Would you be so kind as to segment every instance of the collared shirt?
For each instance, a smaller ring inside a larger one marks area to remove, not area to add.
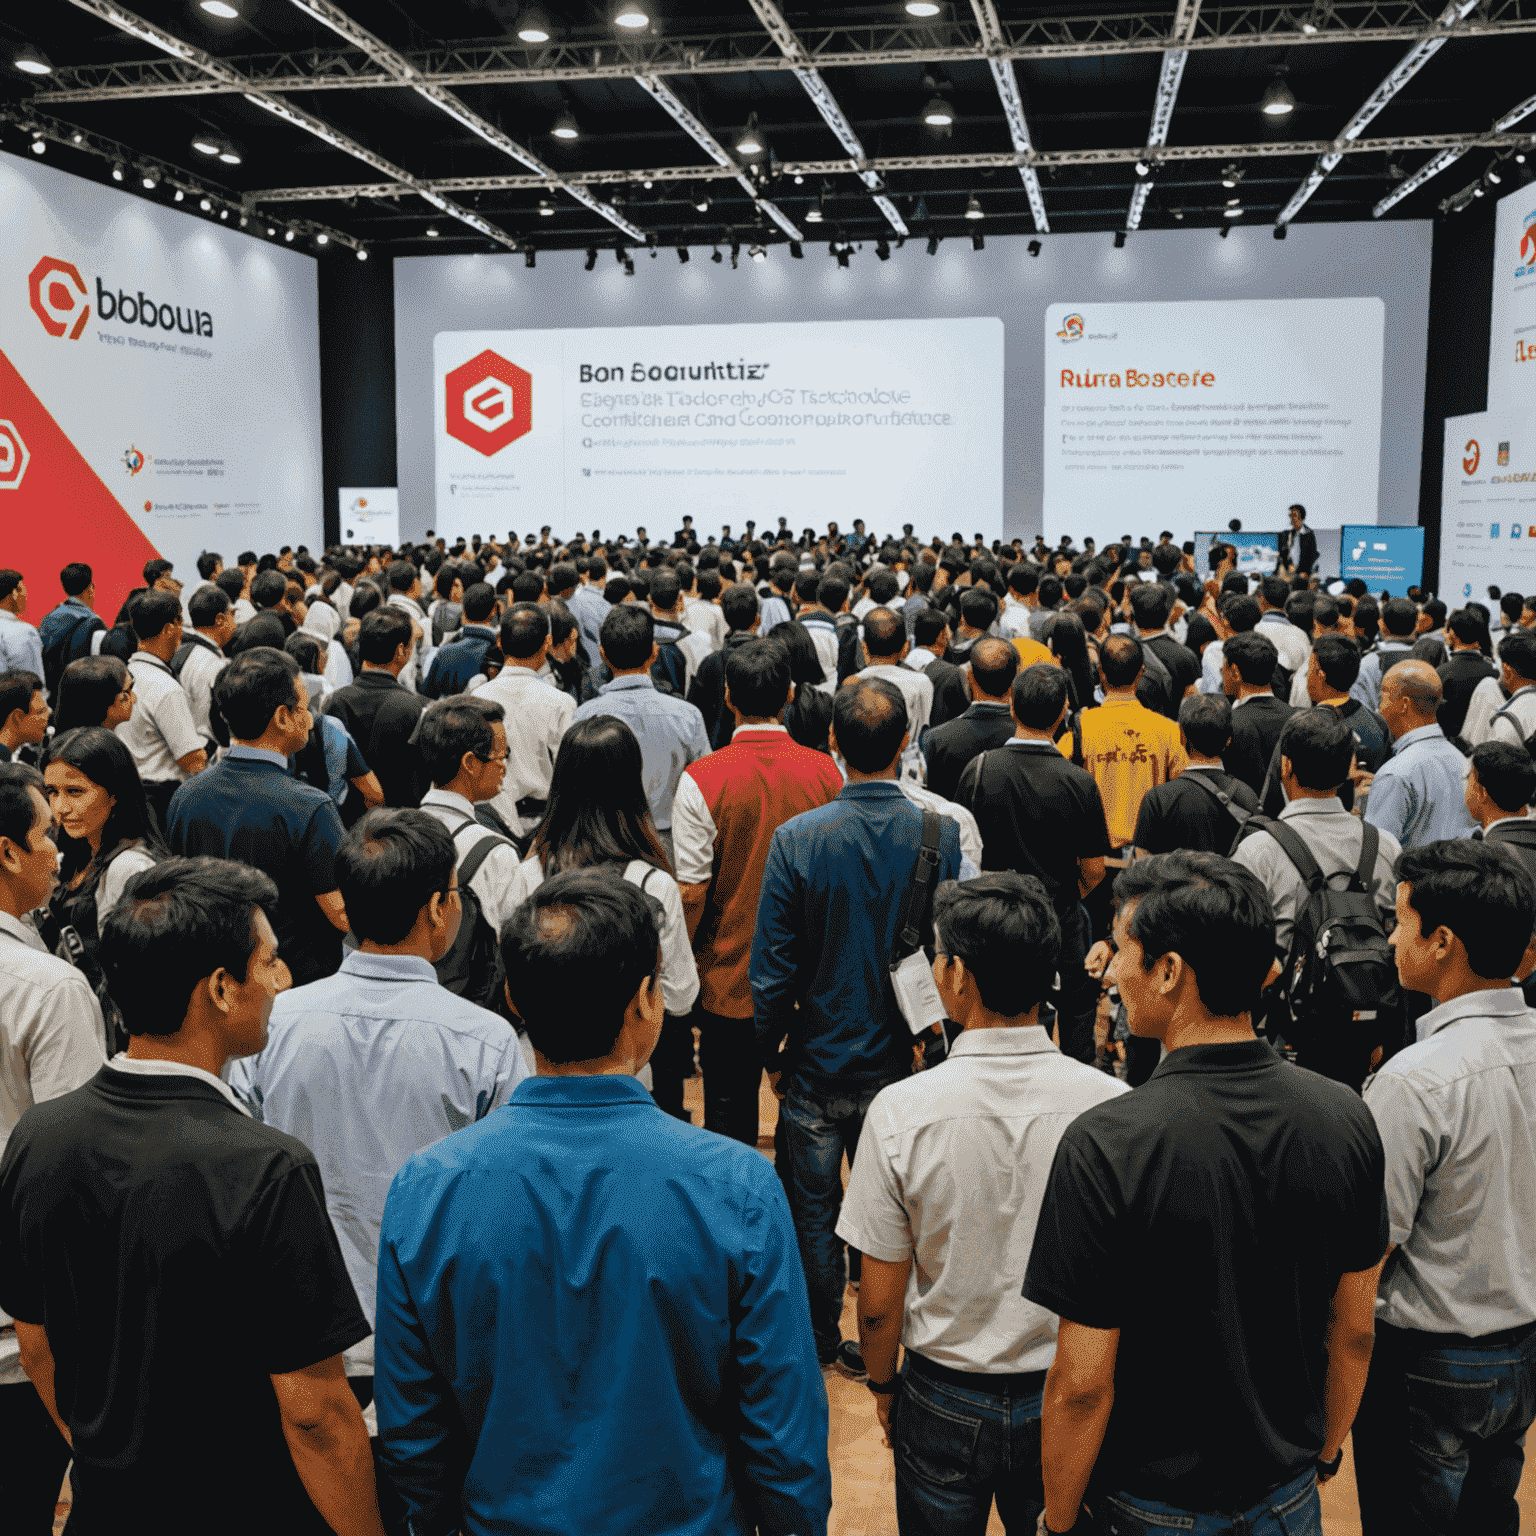
[[[442,987],[428,959],[349,951],[336,975],[281,994],[274,1005],[266,1045],[259,1054],[235,1062],[229,1083],[258,1119],[296,1137],[314,1152],[348,1272],[371,1326],[374,1321],[380,1231],[388,1187],[401,1166],[415,1153],[489,1114],[528,1074],[514,1032],[508,1022]]]
[[[697,597],[685,599],[683,619],[688,628],[707,637],[710,649],[717,652],[723,648],[726,632],[726,623],[723,612],[718,604]]]
[[[1381,830],[1391,833],[1404,849],[1419,847],[1432,841],[1468,837],[1477,826],[1465,806],[1464,787],[1467,758],[1446,738],[1437,723],[1415,728],[1397,739],[1393,754],[1376,772],[1363,817]]]
[[[1359,864],[1364,836],[1362,822],[1345,809],[1336,795],[1327,799],[1300,798],[1287,804],[1278,818],[1301,839],[1326,877],[1354,871]],[[1254,829],[1231,854],[1234,861],[1251,871],[1264,885],[1276,915],[1276,951],[1282,958],[1289,954],[1293,927],[1305,896],[1305,880],[1276,840],[1264,829]],[[1395,864],[1401,850],[1392,833],[1379,829],[1379,848],[1374,871],[1376,906],[1390,929],[1396,898]]]
[[[1377,1318],[1398,1327],[1476,1337],[1536,1322],[1536,1250],[1531,1237],[1536,1210],[1536,1018],[1517,988],[1478,990],[1438,1006],[1418,1020],[1418,1041],[1389,1059],[1365,1085],[1364,1099],[1375,1117],[1386,1151],[1386,1190],[1395,1252],[1381,1279]]]
[[[417,1530],[667,1531],[675,1536],[824,1535],[830,1506],[827,1406],[792,1222],[779,1179],[756,1151],[665,1115],[632,1077],[539,1077],[519,1085],[509,1107],[412,1158],[395,1179],[386,1205],[379,1275],[376,1393],[384,1465]],[[644,1415],[644,1454],[635,1460],[636,1411]]]
[[[578,587],[567,601],[567,605],[578,626],[580,646],[589,666],[596,669],[600,663],[600,631],[602,623],[612,606],[604,599],[600,588],[589,584]]]
[[[196,728],[205,741],[214,739],[210,719],[213,684],[227,662],[221,651],[210,640],[189,632],[185,637],[190,646],[182,666],[179,681],[188,698]]]
[[[324,702],[324,713],[339,719],[351,735],[365,761],[378,778],[388,807],[415,808],[430,785],[422,755],[412,739],[428,701],[404,688],[386,668],[364,668],[351,685],[333,691]]]
[[[1132,699],[1114,699],[1082,712],[1080,727],[1084,767],[1099,786],[1111,847],[1119,849],[1132,841],[1143,796],[1156,784],[1167,782],[1183,770],[1187,760],[1176,724]],[[1057,743],[1062,755],[1070,759],[1076,746],[1070,731]]]
[[[963,881],[976,878],[980,874],[983,857],[983,842],[976,816],[968,808],[903,775],[896,781],[904,797],[921,811],[927,809],[955,822],[960,835],[961,859],[957,879]]]
[[[1492,739],[1523,747],[1526,738],[1536,733],[1536,685],[1525,685],[1507,698],[1498,678],[1489,678],[1479,683],[1472,696],[1463,726],[1463,739],[1474,747]]]
[[[243,1115],[249,1116],[250,1111],[220,1077],[190,1063],[167,1059],[133,1058],[123,1053],[111,1058],[107,1063],[109,1070],[145,1077],[183,1077],[202,1082],[216,1091]]]
[[[696,706],[674,696],[659,692],[650,676],[624,676],[601,687],[598,697],[576,708],[573,721],[607,715],[621,720],[633,730],[641,747],[643,776],[647,798],[658,830],[671,830],[672,805],[679,779],[689,764],[709,754],[710,748],[702,714]]]
[[[837,685],[840,643],[835,617],[821,609],[801,609],[799,620],[812,639],[823,673],[823,681],[813,686],[829,694],[835,692]]]
[[[789,622],[791,617],[787,601],[783,596],[775,593],[761,600],[759,634],[764,637],[780,624]]]
[[[1033,638],[1031,619],[1035,610],[1010,592],[1005,598],[998,622],[1000,636],[1011,640],[1017,638]]]
[[[387,605],[401,609],[416,621],[420,628],[422,638],[413,648],[409,660],[399,675],[400,685],[412,692],[418,692],[422,676],[421,665],[423,648],[431,644],[431,627],[424,610],[418,602],[403,593],[393,592],[387,600]]]
[[[894,684],[902,695],[907,708],[908,729],[914,747],[920,734],[928,725],[932,709],[934,693],[933,683],[924,672],[892,663],[876,661],[865,667],[857,676],[862,680],[882,680]]]
[[[205,747],[205,740],[196,723],[187,694],[164,661],[144,651],[136,651],[127,664],[135,689],[135,707],[129,719],[115,727],[118,735],[131,754],[143,784],[185,781],[189,777],[179,765],[179,759]]]
[[[924,739],[923,748],[927,768],[926,784],[936,793],[952,800],[956,797],[960,777],[966,766],[983,751],[1000,747],[1013,738],[1015,726],[1008,703],[978,702],[972,704],[958,717],[930,730]]]
[[[536,826],[543,812],[520,816],[515,806],[523,799],[547,800],[560,741],[576,713],[576,701],[553,682],[520,665],[507,664],[496,677],[476,691],[477,696],[503,705],[508,757],[501,789],[490,804],[506,825],[522,833]]]
[[[520,900],[515,893],[520,860],[516,847],[504,840],[482,860],[469,884],[487,923],[498,935]],[[464,796],[442,788],[434,788],[423,797],[420,808],[437,818],[452,834],[459,865],[484,837],[494,835],[476,819],[474,804]]]
[[[1349,695],[1373,710],[1379,710],[1383,674],[1396,662],[1408,657],[1412,649],[1413,642],[1382,636],[1376,650],[1363,656],[1359,673]]]
[[[1221,764],[1189,764],[1175,780],[1151,788],[1143,799],[1133,842],[1143,854],[1159,854],[1182,850],[1228,853],[1239,832],[1239,813],[1258,811],[1258,797],[1248,785],[1225,771]],[[1207,782],[1230,797],[1231,810],[1201,785]],[[1203,782],[1195,776],[1208,775]]]
[[[891,1264],[911,1259],[903,1342],[908,1350],[953,1369],[984,1374],[1046,1370],[1054,1360],[1058,1318],[1006,1283],[1026,1269],[1051,1164],[1064,1130],[1080,1112],[1128,1090],[1124,1083],[1061,1055],[1039,1024],[962,1032],[940,1070],[911,1076],[880,1091],[867,1114],[836,1231],[852,1248]]]
[[[1292,623],[1284,613],[1271,610],[1261,616],[1256,631],[1270,640],[1277,648],[1280,665],[1294,676],[1298,671],[1305,675],[1308,669],[1311,646],[1307,633]]]
[[[20,669],[31,672],[41,680],[44,676],[44,670],[41,640],[37,628],[4,608],[0,608],[0,670]]]

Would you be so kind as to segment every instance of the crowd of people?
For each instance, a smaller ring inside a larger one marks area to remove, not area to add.
[[[1319,1534],[1319,1485],[1338,1473],[1350,1434],[1365,1532],[1513,1535],[1536,1367],[1536,595],[1462,604],[1324,580],[1299,506],[1277,570],[1251,578],[1219,544],[1204,571],[1170,533],[1098,547],[790,529],[669,538],[535,535],[198,559],[195,579],[156,559],[109,624],[83,560],[58,573],[65,601],[30,624],[26,572],[0,573],[0,1511],[15,1536],[49,1532],[67,1468],[72,1536],[129,1529],[410,1536],[503,1532],[825,1533],[831,1504],[826,1373],[868,1384],[891,1456],[901,1536],[1031,1533]],[[684,1103],[702,1076],[702,1126]]]

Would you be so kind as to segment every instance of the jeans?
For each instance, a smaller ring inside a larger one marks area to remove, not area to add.
[[[842,1201],[841,1167],[845,1151],[851,1169],[865,1115],[882,1084],[848,1094],[821,1095],[795,1079],[781,1105],[781,1123],[785,1129],[790,1204],[808,1289],[812,1324],[818,1357],[823,1364],[831,1362],[841,1341],[841,1316],[847,1279],[843,1245],[834,1232]]]
[[[1238,1515],[1186,1511],[1164,1503],[1132,1497],[1124,1492],[1100,1497],[1094,1502],[1097,1536],[1168,1536],[1176,1531],[1184,1536],[1281,1536],[1322,1536],[1321,1510],[1314,1471],[1309,1470]]]
[[[894,1405],[892,1442],[894,1451],[897,1524],[900,1536],[983,1536],[994,1497],[1004,1529],[1011,1536],[1032,1536],[1044,1504],[1041,1464],[1041,1389],[1014,1395],[972,1389],[913,1370],[909,1355]]]
[[[762,1065],[756,1042],[752,1017],[730,1018],[711,1014],[701,1009],[695,1015],[700,1029],[699,1062],[704,1081],[704,1128],[756,1147],[759,1129],[759,1091],[762,1078]]]
[[[0,1506],[5,1530],[15,1536],[52,1536],[55,1512],[72,1452],[29,1381],[0,1386]]]
[[[1363,1529],[1367,1536],[1388,1532],[1400,1536],[1515,1536],[1520,1525],[1516,1494],[1523,1472],[1525,1432],[1536,1417],[1536,1329],[1523,1339],[1496,1336],[1488,1342],[1445,1338],[1379,1324],[1367,1387],[1353,1435]]]

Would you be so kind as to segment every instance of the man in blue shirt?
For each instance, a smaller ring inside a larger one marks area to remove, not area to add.
[[[633,730],[641,749],[645,788],[655,824],[670,857],[672,806],[677,784],[688,765],[711,751],[702,714],[695,705],[657,690],[650,671],[658,656],[654,617],[645,607],[628,603],[613,607],[601,626],[601,656],[614,676],[595,697],[577,708],[572,722],[605,714],[621,720]]]
[[[608,573],[607,562],[599,555],[577,561],[577,571],[584,579],[567,600],[567,605],[578,626],[580,648],[589,668],[596,669],[600,659],[600,633],[602,624],[612,606],[602,596]]]
[[[493,588],[486,582],[475,582],[465,591],[462,603],[464,622],[455,638],[438,650],[432,661],[421,691],[427,698],[438,699],[462,693],[470,681],[482,671],[486,652],[497,640],[495,619],[498,602]]]
[[[672,1536],[824,1536],[830,1504],[827,1409],[789,1213],[773,1167],[754,1150],[667,1116],[633,1078],[654,1049],[662,1027],[658,924],[651,898],[609,874],[573,870],[546,881],[516,913],[501,938],[511,1002],[531,1036],[539,1075],[517,1087],[509,1106],[410,1159],[394,1181],[385,1208],[379,1268],[375,1379],[384,1471],[416,1531],[666,1531]]]
[[[852,1164],[865,1114],[878,1091],[911,1071],[911,1032],[896,1003],[888,974],[903,903],[922,846],[923,816],[896,784],[897,766],[908,741],[906,704],[894,685],[879,679],[849,683],[835,697],[830,747],[846,764],[848,782],[836,801],[788,820],[773,836],[759,899],[749,972],[758,1047],[782,1104],[789,1191],[810,1294],[818,1357],[856,1376],[863,1370],[856,1343],[840,1340],[845,1258],[834,1229],[842,1199],[841,1166],[844,1152]],[[961,864],[958,823],[942,817],[937,882],[958,878]]]
[[[338,884],[359,949],[348,953],[338,974],[282,994],[274,1006],[267,1042],[259,1054],[236,1061],[228,1082],[257,1119],[295,1136],[314,1152],[348,1272],[370,1325],[374,1318],[380,1228],[390,1180],[411,1155],[489,1114],[528,1075],[514,1031],[505,1020],[440,986],[433,966],[453,945],[462,914],[452,834],[428,811],[378,811],[348,835],[336,857]],[[372,1338],[346,1352],[347,1375],[368,1381],[362,1400],[372,1396]]]
[[[1363,819],[1394,836],[1404,850],[1439,840],[1471,836],[1476,826],[1465,806],[1464,781],[1467,760],[1436,723],[1436,713],[1442,698],[1442,683],[1435,670],[1424,661],[1410,660],[1397,663],[1382,681],[1381,714],[1394,738],[1393,755],[1376,771]]]
[[[173,854],[238,860],[270,875],[278,887],[278,900],[272,917],[282,955],[297,986],[334,973],[339,965],[346,915],[336,884],[334,859],[344,834],[337,809],[326,792],[292,778],[287,761],[307,744],[313,723],[307,691],[295,659],[271,647],[253,647],[225,666],[214,688],[214,699],[235,743],[217,766],[184,782],[170,802],[166,831]]]

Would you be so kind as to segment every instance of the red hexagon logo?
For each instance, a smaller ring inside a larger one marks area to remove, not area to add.
[[[57,338],[68,334],[70,339],[79,339],[91,315],[86,286],[76,266],[59,258],[44,256],[29,273],[30,306],[48,333]]]
[[[446,429],[449,435],[489,458],[531,430],[532,378],[528,372],[488,349],[447,374],[445,381]]]
[[[19,488],[30,460],[30,453],[13,422],[0,419],[0,490],[14,490]]]

